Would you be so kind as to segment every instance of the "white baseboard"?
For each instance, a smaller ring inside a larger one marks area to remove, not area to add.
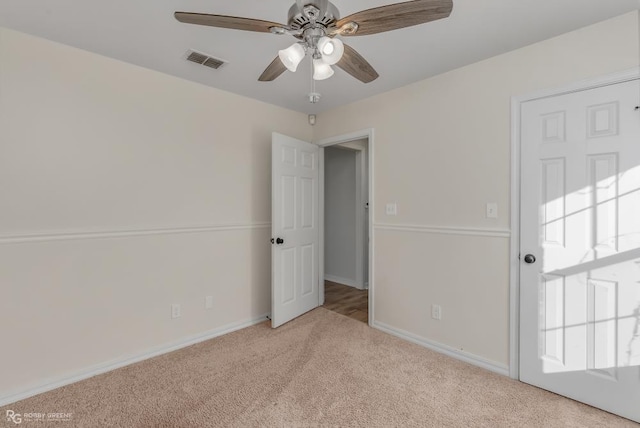
[[[333,282],[361,289],[362,288],[358,285],[356,281],[352,279],[349,279],[333,275],[330,275],[325,273],[324,278],[327,281]]]
[[[384,323],[374,320],[372,327],[387,333],[424,347],[451,357],[505,376],[509,376],[509,367],[505,365],[494,362],[464,351],[459,350],[449,346],[432,341],[403,330],[392,327]]]
[[[265,314],[252,319],[229,324],[206,332],[190,336],[168,344],[153,348],[143,353],[125,357],[88,367],[73,374],[62,377],[52,378],[40,382],[36,385],[20,391],[16,391],[6,394],[0,395],[0,407],[46,392],[77,382],[154,357],[171,352],[217,337],[248,327],[258,324],[267,320],[270,314]]]

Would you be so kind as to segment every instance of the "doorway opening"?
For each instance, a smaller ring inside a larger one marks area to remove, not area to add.
[[[330,310],[362,322],[368,323],[368,289],[360,290],[350,286],[325,280],[324,284],[325,288],[325,301],[323,307]]]
[[[345,140],[324,146],[323,178],[321,180],[324,204],[321,208],[324,226],[321,236],[323,243],[323,276],[321,280],[323,291],[320,301],[324,303],[325,308],[366,323],[370,321],[369,310],[369,265],[370,261],[369,240],[370,225],[369,202],[370,177],[369,168],[369,137]]]

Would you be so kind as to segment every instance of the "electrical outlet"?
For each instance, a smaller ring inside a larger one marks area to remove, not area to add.
[[[395,203],[387,203],[386,206],[386,215],[394,216],[397,215],[397,204]]]
[[[179,318],[181,315],[181,308],[180,304],[172,304],[171,307],[171,313],[172,319]]]
[[[205,309],[212,309],[213,307],[213,296],[206,296],[205,299]]]
[[[442,309],[440,305],[433,304],[431,308],[431,315],[433,319],[437,320],[441,320],[442,314]]]

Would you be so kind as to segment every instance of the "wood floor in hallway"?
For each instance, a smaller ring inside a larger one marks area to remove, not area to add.
[[[327,309],[349,317],[368,324],[368,290],[360,290],[356,288],[328,281],[325,281],[325,302],[323,306]]]

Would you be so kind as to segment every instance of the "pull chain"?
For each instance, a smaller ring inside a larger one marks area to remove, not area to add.
[[[310,81],[311,79],[310,90],[311,90],[308,96],[309,98],[309,102],[314,104],[319,102],[321,97],[321,94],[317,92],[316,91],[315,81],[313,77],[314,73],[313,60],[313,55],[311,55],[310,58]]]

